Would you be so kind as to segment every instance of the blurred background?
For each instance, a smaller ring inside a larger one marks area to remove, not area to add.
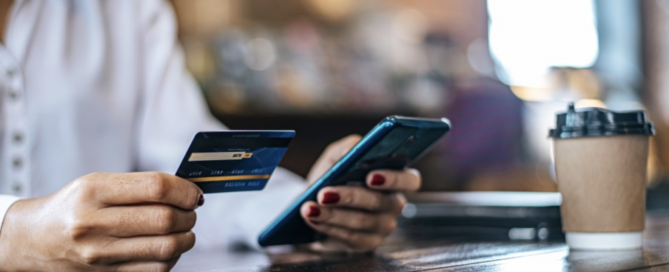
[[[416,165],[424,175],[423,191],[556,191],[552,176],[548,129],[554,126],[556,112],[565,110],[569,101],[576,101],[578,107],[598,106],[618,110],[646,110],[656,127],[657,136],[652,138],[648,182],[650,188],[664,188],[669,161],[669,70],[669,0],[630,1],[626,0],[355,0],[172,0],[179,20],[179,37],[185,49],[188,65],[200,84],[213,113],[231,129],[295,129],[297,136],[281,165],[304,176],[323,149],[331,142],[352,133],[363,134],[386,115],[399,115],[449,118],[455,127],[451,134]]]

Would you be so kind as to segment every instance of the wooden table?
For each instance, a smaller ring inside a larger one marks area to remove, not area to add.
[[[639,250],[598,252],[578,251],[569,251],[566,245],[561,241],[545,242],[479,241],[472,239],[435,235],[429,239],[415,239],[403,237],[400,231],[373,254],[359,255],[325,255],[294,251],[287,249],[275,249],[273,253],[255,252],[232,252],[223,250],[216,252],[202,252],[192,251],[185,254],[173,271],[236,271],[243,272],[278,271],[326,271],[330,272],[399,271],[571,271],[669,271],[669,212],[654,212],[647,215],[647,226],[644,235],[644,248]]]

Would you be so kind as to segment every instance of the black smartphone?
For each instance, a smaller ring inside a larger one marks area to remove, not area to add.
[[[436,119],[415,118],[396,116],[392,116],[384,119],[378,124],[356,145],[341,159],[336,163],[318,180],[313,184],[259,236],[258,241],[261,246],[311,243],[326,237],[314,231],[304,220],[300,215],[300,208],[306,201],[315,201],[318,193],[324,187],[331,186],[357,184],[364,186],[367,174],[371,171],[381,169],[402,170],[415,161],[449,131],[451,127],[450,123],[446,118]]]

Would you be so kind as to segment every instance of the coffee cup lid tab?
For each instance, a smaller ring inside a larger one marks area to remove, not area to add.
[[[654,135],[654,129],[652,123],[646,120],[646,116],[644,111],[617,112],[602,108],[588,108],[576,109],[574,103],[570,103],[566,112],[557,114],[556,128],[549,130],[549,137],[561,139],[569,138],[592,137],[623,135]]]

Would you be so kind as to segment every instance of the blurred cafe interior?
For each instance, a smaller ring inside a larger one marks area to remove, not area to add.
[[[281,1],[259,0],[173,0],[179,23],[179,37],[185,49],[189,69],[195,75],[209,103],[212,112],[229,127],[235,129],[296,129],[297,136],[281,165],[305,177],[312,163],[328,143],[352,133],[364,134],[384,116],[395,115],[450,118],[454,130],[416,165],[424,177],[423,191],[556,191],[551,161],[551,147],[548,131],[555,123],[555,113],[565,110],[568,102],[575,101],[577,107],[606,107],[613,110],[646,110],[657,131],[651,142],[648,169],[648,187],[664,196],[669,166],[669,81],[665,75],[669,72],[669,1],[497,0],[426,0],[414,1],[392,0],[293,0]],[[648,205],[664,205],[651,192]]]

